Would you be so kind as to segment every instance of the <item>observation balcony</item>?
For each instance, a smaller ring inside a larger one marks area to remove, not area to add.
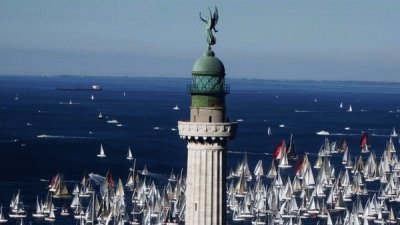
[[[196,140],[201,139],[205,140],[209,139],[214,140],[218,139],[221,140],[229,140],[234,138],[236,133],[237,126],[236,122],[212,123],[187,122],[183,121],[178,121],[179,136],[183,139],[190,139],[194,138]]]

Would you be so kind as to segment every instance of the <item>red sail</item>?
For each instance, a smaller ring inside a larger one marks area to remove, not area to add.
[[[365,148],[368,144],[368,133],[364,133],[361,138],[360,145],[361,148]]]
[[[112,176],[110,172],[108,172],[106,176],[106,181],[107,185],[109,188],[113,188],[114,186],[114,182]]]
[[[284,140],[282,140],[275,148],[273,152],[273,157],[275,160],[280,159],[281,159],[283,154],[286,149],[286,146]]]
[[[295,172],[298,173],[302,168],[304,161],[304,160],[302,157],[298,162],[295,168]]]

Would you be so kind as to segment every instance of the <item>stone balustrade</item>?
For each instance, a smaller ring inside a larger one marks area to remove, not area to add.
[[[180,137],[184,139],[189,139],[193,138],[197,140],[197,139],[201,138],[205,140],[209,138],[213,140],[217,139],[217,138],[222,140],[225,139],[233,139],[235,136],[237,126],[237,122],[214,123],[206,123],[190,122],[178,121],[178,125],[179,133]]]

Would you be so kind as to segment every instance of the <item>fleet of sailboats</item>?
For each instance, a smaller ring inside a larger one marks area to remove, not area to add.
[[[400,200],[400,162],[397,155],[393,136],[389,138],[381,156],[377,156],[368,143],[368,133],[361,136],[360,145],[361,151],[351,151],[344,136],[338,143],[325,138],[316,154],[306,153],[301,156],[297,155],[293,134],[288,141],[282,140],[276,145],[266,171],[263,159],[257,159],[255,167],[251,171],[248,156],[245,152],[242,161],[238,163],[235,169],[231,169],[227,178],[226,202],[228,219],[235,223],[248,223],[254,225],[281,224],[287,225],[315,223],[344,225],[361,224],[395,224],[399,222],[396,205]],[[105,177],[84,174],[81,182],[74,185],[70,194],[62,173],[58,173],[49,181],[47,197],[42,200],[37,195],[35,206],[31,216],[39,220],[55,222],[58,216],[70,216],[75,218],[79,224],[95,223],[100,224],[172,225],[185,224],[185,177],[182,170],[178,175],[172,170],[164,186],[158,188],[145,164],[143,170],[136,170],[136,161],[129,146],[126,159],[134,160],[125,183],[119,178],[116,183],[109,171]],[[21,200],[21,193],[18,189],[11,200],[9,218],[23,219],[29,216]],[[7,221],[3,213],[3,207],[0,207],[0,224]],[[62,207],[55,207],[56,199],[64,199]],[[105,154],[101,143],[99,155]],[[369,148],[367,152],[362,148]]]

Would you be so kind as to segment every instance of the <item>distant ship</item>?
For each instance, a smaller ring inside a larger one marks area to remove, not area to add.
[[[60,90],[75,91],[101,91],[102,89],[100,85],[93,85],[89,87],[57,87],[56,90]]]

